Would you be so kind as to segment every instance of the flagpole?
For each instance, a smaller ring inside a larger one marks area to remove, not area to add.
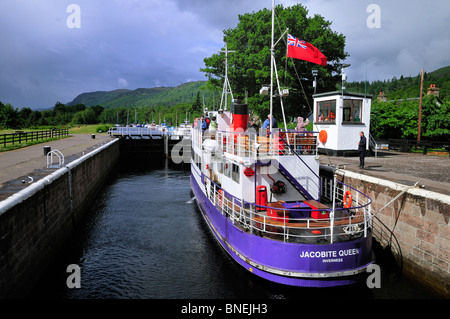
[[[419,109],[418,128],[418,133],[417,142],[420,142],[421,140],[421,126],[422,108],[422,99],[423,87],[424,75],[424,71],[422,68],[421,73],[421,77],[420,92]]]

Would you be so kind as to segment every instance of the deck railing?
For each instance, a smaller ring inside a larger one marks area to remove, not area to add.
[[[315,243],[327,243],[340,242],[367,236],[372,224],[372,216],[370,207],[371,199],[359,191],[340,182],[336,182],[334,206],[328,209],[280,208],[270,206],[261,206],[235,197],[228,193],[210,179],[204,175],[205,185],[209,199],[219,211],[236,225],[244,230],[256,235],[288,242]],[[314,211],[319,215],[326,214],[327,218],[314,219],[310,217]],[[353,196],[344,202],[345,192],[351,192]],[[300,218],[292,218],[293,214],[307,216]],[[349,207],[344,207],[344,203],[348,203]],[[269,217],[268,211],[272,211]]]
[[[264,132],[260,133],[250,132],[210,131],[203,132],[197,128],[192,131],[193,137],[193,144],[201,149],[204,139],[212,139],[216,140],[220,150],[224,152],[246,158],[250,158],[254,159],[261,158],[265,156],[277,156],[298,154],[299,155],[317,155],[317,137],[314,132],[303,132],[289,131],[287,132],[276,130],[270,134]]]

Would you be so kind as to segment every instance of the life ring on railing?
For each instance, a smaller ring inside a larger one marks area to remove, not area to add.
[[[343,202],[344,205],[342,206],[345,208],[350,208],[352,203],[352,195],[350,191],[346,191],[344,195]]]
[[[221,189],[219,189],[218,194],[218,202],[220,207],[224,206],[223,205],[223,190]]]

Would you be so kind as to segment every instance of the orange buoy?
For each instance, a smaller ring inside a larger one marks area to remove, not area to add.
[[[346,191],[344,195],[343,202],[344,209],[345,208],[350,208],[352,203],[352,195],[350,191]]]
[[[327,140],[327,132],[325,130],[321,130],[319,133],[319,140],[321,143],[325,143]]]

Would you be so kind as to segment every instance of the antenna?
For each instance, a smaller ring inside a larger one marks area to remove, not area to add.
[[[220,53],[225,53],[225,76],[222,94],[221,100],[220,109],[226,110],[227,108],[227,100],[228,102],[227,95],[228,93],[231,94],[232,101],[234,99],[230,84],[228,78],[228,53],[233,53],[236,51],[228,50],[227,47],[227,43],[225,43],[225,50],[217,51]],[[225,98],[224,108],[222,108],[222,103]]]

